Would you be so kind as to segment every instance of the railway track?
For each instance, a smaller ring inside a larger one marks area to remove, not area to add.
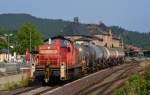
[[[54,86],[39,86],[25,87],[19,88],[15,90],[7,91],[0,91],[0,95],[40,95],[46,92],[56,88],[60,86],[56,85]]]
[[[131,72],[130,70],[131,70],[138,67],[138,63],[140,62],[135,61],[133,62],[131,63],[133,64],[126,64],[118,66],[113,67],[103,70],[100,71],[90,75],[77,80],[56,89],[50,90],[52,91],[47,92],[44,94],[42,95],[95,95],[97,94],[88,94],[91,93],[93,89],[99,88],[101,85],[101,90],[103,91],[115,82],[116,82],[117,80],[118,84],[122,82],[126,77],[127,75],[124,73]],[[103,94],[100,93],[98,94],[97,95],[105,95],[107,94]],[[97,84],[101,84],[100,86],[96,86],[94,85],[99,85]],[[99,78],[98,76],[99,74]]]
[[[23,88],[19,88],[14,90],[9,90],[11,91],[8,90],[4,91],[6,90],[1,90],[0,93],[1,91],[0,95],[17,95],[24,92],[38,88],[36,87],[21,87]]]
[[[6,94],[2,94],[5,95],[50,95],[48,94],[57,95],[90,95],[109,95],[112,90],[104,92],[106,89],[110,89],[111,85],[116,85],[114,86],[115,88],[117,83],[118,85],[118,86],[125,80],[127,75],[126,73],[130,73],[131,68],[133,70],[138,67],[138,63],[140,62],[134,61],[133,63],[133,61],[129,63],[131,64],[126,64],[105,69],[95,73],[88,76],[86,76],[80,79],[76,80],[72,82],[66,83],[60,84],[62,85],[46,86],[36,86],[28,87],[16,90],[11,92],[12,93]],[[98,73],[101,72],[101,77],[98,81],[94,82],[91,84],[84,87],[82,87],[83,86],[81,82],[80,84],[80,80],[87,81],[92,81],[96,80],[94,78],[90,80],[86,80],[86,77],[92,78],[92,75]],[[69,84],[73,84],[73,86],[71,85]],[[60,90],[62,89],[63,87],[63,90]],[[108,93],[110,93],[109,94],[105,94]],[[66,89],[65,88],[69,88],[67,89]],[[64,91],[64,89],[66,90]],[[81,83],[81,86],[80,85]]]
[[[76,94],[80,95],[111,95],[112,91],[117,88],[121,86],[124,81],[127,80],[127,76],[128,76],[136,72],[144,73],[142,72],[144,71],[140,68],[137,68],[137,66],[133,66],[126,68],[122,70],[120,70],[112,74],[106,78],[102,81],[101,81],[95,85],[86,89],[87,90],[83,90],[80,92]]]
[[[41,87],[28,91],[27,91],[23,93],[18,94],[21,95],[40,95],[46,92],[56,88],[57,87],[59,86],[50,87],[52,86],[44,86],[46,87]]]
[[[37,85],[35,84],[29,87],[24,87],[16,89],[17,90],[7,91],[0,94],[1,95],[40,95],[47,92],[52,90],[63,85],[67,84],[67,83],[71,81],[65,81],[65,82],[56,83],[55,85],[55,83],[48,86],[44,86],[40,84],[39,86],[39,84]],[[70,80],[72,81],[74,80]]]
[[[112,85],[112,83],[115,83],[113,82],[121,80],[123,81],[127,76],[125,73],[129,72],[130,70],[137,67],[138,66],[137,63],[132,64],[126,65],[111,72],[112,73],[107,74],[107,76],[103,77],[103,79],[98,81],[98,82],[95,83],[90,86],[87,87],[83,89],[77,93],[75,94],[78,95],[97,95],[101,94],[101,95],[105,95],[107,94],[102,94],[102,92],[106,89]]]

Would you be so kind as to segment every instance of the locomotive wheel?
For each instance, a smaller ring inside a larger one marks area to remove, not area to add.
[[[99,60],[98,65],[98,70],[100,70],[104,68],[102,60]]]
[[[79,68],[75,68],[73,74],[74,78],[79,78],[83,76],[82,67],[77,67]]]
[[[47,86],[47,82],[46,84],[45,80],[42,81],[42,86]]]
[[[102,68],[106,68],[110,66],[108,64],[108,60],[106,61],[105,59],[103,62],[104,66],[103,64],[104,67]]]
[[[73,69],[69,69],[67,75],[68,80],[69,79],[73,79],[74,77],[73,72],[74,74],[74,70]]]

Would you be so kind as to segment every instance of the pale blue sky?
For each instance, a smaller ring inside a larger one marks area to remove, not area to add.
[[[48,18],[57,19],[72,20],[74,16],[78,16],[79,17],[81,22],[84,23],[99,23],[99,21],[102,21],[108,25],[118,25],[124,28],[131,30],[135,30],[139,31],[144,32],[150,31],[150,0],[0,0],[0,14],[7,13],[27,13],[37,17]]]

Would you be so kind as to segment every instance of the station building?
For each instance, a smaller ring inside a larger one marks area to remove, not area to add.
[[[105,25],[105,24],[101,22],[99,25],[93,24],[89,24],[88,23],[87,28],[92,34],[93,32],[93,36],[100,39],[99,41],[97,40],[93,40],[94,43],[100,46],[103,46],[111,48],[123,48],[123,42],[119,36],[112,34],[112,32],[110,28]]]
[[[6,49],[0,49],[0,62],[2,62],[8,60],[8,56],[11,56],[9,55],[8,54],[8,50]]]
[[[103,46],[111,48],[113,47],[114,48],[123,48],[123,42],[120,38],[115,35],[113,35],[111,29],[104,24],[105,23],[100,23],[99,25],[97,24],[80,24],[78,18],[76,18],[78,17],[74,18],[74,22],[71,23],[63,29],[62,35],[67,38],[73,41],[87,41],[95,44],[96,45]]]

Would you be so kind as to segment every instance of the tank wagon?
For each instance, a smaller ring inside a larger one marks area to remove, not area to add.
[[[38,52],[35,57],[36,61],[34,76],[34,77],[40,81],[49,82],[49,81],[53,81],[57,79],[62,80],[67,80],[75,77],[79,77],[87,73],[92,72],[108,67],[122,63],[124,59],[124,52],[122,49],[114,48],[109,48],[97,46],[91,43],[82,43],[78,44],[77,42],[73,42],[63,37],[54,37],[50,39],[48,39],[50,40],[43,44],[38,47],[37,52]]]

